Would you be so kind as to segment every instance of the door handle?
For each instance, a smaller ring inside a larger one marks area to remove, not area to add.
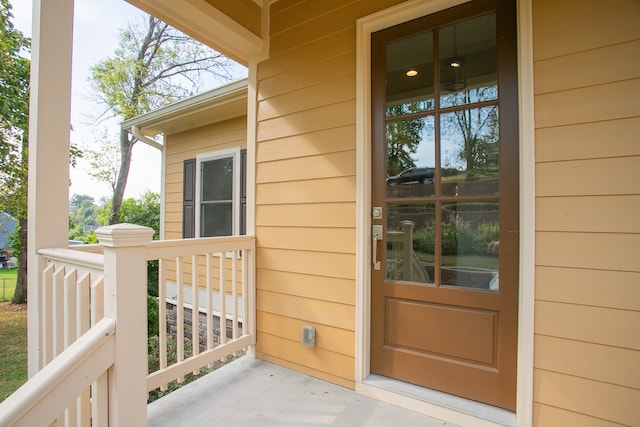
[[[381,225],[372,225],[372,262],[374,270],[381,270],[381,262],[377,258],[377,242],[382,240],[383,226]]]

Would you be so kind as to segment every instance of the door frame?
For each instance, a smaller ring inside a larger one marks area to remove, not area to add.
[[[356,391],[360,393],[461,425],[484,423],[488,425],[499,425],[487,420],[497,418],[486,405],[475,405],[476,409],[461,411],[454,402],[449,406],[417,398],[407,397],[367,382],[370,371],[371,273],[371,96],[371,33],[470,1],[466,0],[412,0],[356,20],[356,211],[357,215],[356,236],[356,350],[355,371]],[[516,413],[508,423],[520,426],[532,425],[533,403],[533,361],[535,258],[535,183],[532,21],[531,0],[517,0],[518,51],[518,67],[520,159],[520,233],[518,335],[518,367]]]

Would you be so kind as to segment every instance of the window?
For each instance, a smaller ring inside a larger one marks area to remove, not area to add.
[[[246,158],[246,151],[236,147],[234,148],[205,153],[184,162],[183,237],[211,237],[236,235],[245,233],[244,219],[246,211],[246,185],[245,180]]]

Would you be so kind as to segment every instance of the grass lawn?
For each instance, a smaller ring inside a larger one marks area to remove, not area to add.
[[[468,255],[448,256],[446,255],[441,257],[442,265],[450,267],[454,266],[463,268],[467,267],[491,270],[496,272],[498,269],[498,256],[474,255]],[[421,262],[433,264],[434,262],[434,255],[430,254],[416,253]]]
[[[0,269],[0,302],[9,301],[12,299],[15,290],[17,277],[17,269]]]
[[[3,301],[0,305],[0,346],[0,401],[2,401],[25,382],[27,379],[27,309],[26,305],[13,305]]]

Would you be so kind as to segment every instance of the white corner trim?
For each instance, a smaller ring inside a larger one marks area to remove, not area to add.
[[[535,185],[534,90],[533,53],[532,0],[517,0],[518,49],[518,70],[520,161],[520,269],[519,273],[520,285],[519,291],[518,358],[516,412],[518,426],[529,427],[533,424],[533,378],[534,336],[535,274]]]

